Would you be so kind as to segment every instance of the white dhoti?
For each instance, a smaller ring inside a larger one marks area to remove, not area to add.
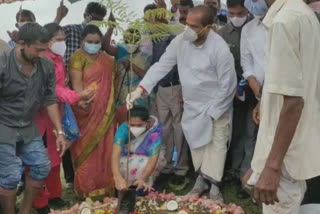
[[[263,214],[298,214],[299,212],[300,206],[306,191],[306,182],[304,181],[299,181],[292,178],[289,174],[285,167],[282,167],[281,174],[280,185],[277,194],[278,197],[280,202],[275,204],[276,205],[270,205],[268,206],[264,204],[263,207]]]
[[[199,148],[195,149],[191,149],[191,153],[195,171],[199,171],[205,178],[210,180],[213,182],[221,182],[223,175],[226,158],[227,152],[227,146],[230,134],[230,128],[231,130],[230,121],[230,116],[231,112],[229,111],[224,114],[217,120],[212,120],[213,126],[212,141],[208,144]]]
[[[280,202],[273,205],[267,205],[263,204],[263,214],[298,214],[299,212],[300,206],[306,191],[306,182],[302,180],[296,180],[292,178],[284,166],[281,169],[281,173],[280,184],[277,193],[278,198]],[[253,186],[258,182],[260,175],[254,172],[253,173],[248,181],[248,185]]]

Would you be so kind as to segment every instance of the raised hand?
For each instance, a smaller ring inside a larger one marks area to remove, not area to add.
[[[156,8],[162,8],[166,9],[167,7],[166,2],[165,4],[165,0],[154,0],[154,4],[158,7]]]
[[[18,31],[16,30],[13,31],[9,32],[11,31],[7,31],[8,36],[9,34],[10,39],[16,43],[18,43],[19,39],[18,38]]]
[[[69,10],[68,9],[64,4],[63,0],[61,0],[60,5],[57,9],[56,20],[55,18],[55,23],[60,23],[63,18],[67,16]]]

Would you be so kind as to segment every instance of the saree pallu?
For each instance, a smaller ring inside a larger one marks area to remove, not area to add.
[[[81,197],[92,197],[113,194],[114,188],[114,184],[111,167],[111,160],[112,150],[115,128],[114,124],[115,108],[113,60],[114,59],[102,52],[100,52],[97,59],[95,60],[83,70],[83,88],[88,88],[92,83],[97,85],[96,95],[89,110],[85,111],[76,107],[74,109],[74,113],[77,120],[81,135],[79,139],[73,144],[70,150],[72,157],[75,173],[75,179],[74,183],[76,193]],[[84,58],[83,53],[77,52],[74,54],[81,54]]]

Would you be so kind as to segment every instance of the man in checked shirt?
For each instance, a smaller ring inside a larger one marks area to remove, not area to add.
[[[83,15],[84,17],[84,21],[80,24],[75,24],[64,26],[63,28],[65,32],[66,36],[66,42],[67,48],[65,56],[65,61],[67,67],[71,56],[76,50],[80,48],[80,41],[81,33],[84,28],[87,24],[93,24],[94,21],[102,21],[106,15],[107,11],[105,6],[97,2],[90,2],[87,6]],[[63,18],[67,15],[68,11],[68,10],[62,3],[57,10],[57,14],[55,19],[54,22],[58,24],[62,21]]]

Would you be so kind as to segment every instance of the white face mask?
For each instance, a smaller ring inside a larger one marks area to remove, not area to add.
[[[144,127],[132,127],[131,126],[130,131],[135,137],[136,138],[137,138],[143,134],[146,130],[148,128]]]
[[[183,35],[184,40],[191,42],[195,42],[198,38],[198,34],[190,28],[191,27],[186,26]]]
[[[67,49],[65,41],[61,41],[53,43],[52,48],[51,46],[51,50],[54,54],[64,57],[66,50]]]
[[[249,17],[246,16],[242,17],[230,17],[230,20],[234,27],[242,27],[246,22],[248,18]]]
[[[139,47],[139,45],[135,44],[134,46],[133,44],[131,48],[131,45],[126,45],[125,48],[127,52],[127,53],[132,54],[130,53],[135,53]]]

